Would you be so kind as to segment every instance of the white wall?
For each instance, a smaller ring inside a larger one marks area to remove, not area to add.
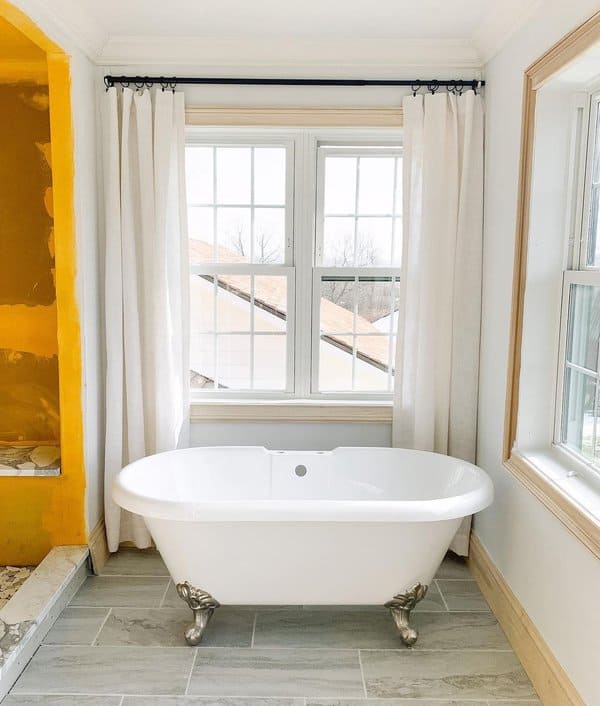
[[[598,10],[597,0],[546,0],[538,12],[486,66],[486,190],[484,256],[484,284],[478,444],[478,463],[492,475],[496,490],[496,503],[476,518],[475,529],[491,556],[586,702],[590,706],[600,703],[600,671],[597,664],[600,651],[600,613],[598,595],[600,583],[600,562],[540,503],[504,469],[501,463],[506,385],[505,376],[500,372],[507,369],[520,141],[521,105],[524,69],[561,37]]]

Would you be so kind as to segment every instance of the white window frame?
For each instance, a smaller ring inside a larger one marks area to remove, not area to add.
[[[318,379],[318,301],[315,314],[314,289],[318,271],[325,271],[316,264],[318,188],[317,177],[323,171],[318,169],[319,145],[385,146],[401,151],[402,129],[376,128],[335,128],[331,129],[214,127],[188,126],[186,130],[186,145],[216,145],[220,143],[240,146],[285,145],[287,149],[286,198],[286,250],[285,263],[281,265],[207,263],[190,267],[190,274],[233,274],[284,275],[288,277],[287,340],[287,378],[285,391],[232,390],[212,389],[191,390],[191,404],[228,401],[280,401],[289,403],[304,401],[361,403],[367,401],[391,404],[392,393],[384,392],[319,392],[316,383]],[[369,268],[382,277],[392,270],[395,277],[399,278],[400,268]],[[357,275],[368,275],[367,268],[355,268]]]
[[[567,239],[566,268],[563,274],[558,359],[556,382],[553,445],[561,451],[596,474],[600,474],[600,466],[592,462],[563,442],[563,422],[565,395],[564,389],[567,366],[575,370],[579,369],[600,383],[600,374],[580,367],[567,361],[566,355],[571,293],[574,285],[588,285],[600,287],[600,265],[589,265],[587,261],[589,240],[590,204],[592,182],[596,119],[600,122],[600,84],[594,84],[588,92],[576,94],[572,134],[571,163],[568,188],[569,198],[567,213]],[[595,407],[599,405],[600,384],[597,384]]]

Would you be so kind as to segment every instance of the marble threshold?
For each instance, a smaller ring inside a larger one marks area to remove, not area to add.
[[[0,702],[4,698],[62,611],[85,580],[87,575],[87,558],[89,552],[87,546],[61,546],[53,548],[9,600],[0,609]]]

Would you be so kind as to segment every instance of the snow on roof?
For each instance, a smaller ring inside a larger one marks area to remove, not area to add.
[[[346,336],[335,333],[335,331],[349,332],[353,330],[354,313],[322,297],[320,304],[320,327],[326,341],[352,353],[352,336]],[[361,337],[357,339],[357,356],[386,370],[388,366],[389,340],[387,336],[369,336],[369,334],[381,334],[380,330],[365,318],[357,315],[355,322],[355,333]],[[287,286],[284,276],[257,276],[254,283],[254,300],[257,305],[270,311],[284,319],[287,311]],[[219,284],[240,297],[249,300],[251,295],[248,286],[248,275],[219,274],[218,278]],[[202,240],[189,238],[191,264],[205,264],[213,261],[213,246]],[[229,249],[222,246],[217,246],[218,262],[224,264],[247,263],[246,259]]]

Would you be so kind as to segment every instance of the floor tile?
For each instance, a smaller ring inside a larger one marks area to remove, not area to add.
[[[108,613],[110,608],[68,606],[61,614],[42,642],[46,644],[81,645],[91,645]]]
[[[467,566],[465,559],[449,553],[444,559],[436,574],[435,578],[448,579],[461,579],[472,580],[473,578]]]
[[[119,577],[89,576],[71,601],[71,605],[76,606],[136,607],[159,607],[169,581],[167,578],[145,577]]]
[[[451,699],[524,699],[537,697],[525,673],[513,653],[502,651],[463,651],[459,652],[408,650],[399,651],[360,651],[367,693],[369,697],[390,698],[404,697],[408,698]]]
[[[353,650],[255,649],[251,650],[199,648],[187,693],[203,695],[252,696],[317,696],[364,697],[358,652]]]
[[[100,573],[102,575],[123,575],[146,576],[169,576],[168,571],[159,553],[155,550],[142,550],[123,548],[117,553],[111,555]]]
[[[186,645],[184,633],[193,621],[193,613],[189,608],[174,608],[142,609],[118,608],[112,609],[110,616],[104,625],[96,641],[96,645],[115,645],[158,646],[165,647]],[[255,615],[253,611],[222,607],[216,611],[203,637],[202,646],[235,647],[249,647],[251,643]]]
[[[488,701],[454,701],[441,701],[438,699],[431,701],[428,699],[386,699],[383,701],[380,699],[306,699],[306,706],[488,706]],[[527,704],[522,705],[527,706]]]
[[[10,694],[2,703],[2,706],[120,706],[121,696],[108,696],[56,695],[14,695]]]
[[[226,697],[213,696],[209,697],[202,697],[198,696],[194,697],[186,696],[188,697],[126,697],[123,702],[122,706],[304,706],[304,698],[268,698]]]
[[[92,647],[71,646],[41,646],[13,688],[13,693],[48,694],[124,694],[173,695],[184,694],[195,651],[187,648]]]
[[[362,647],[367,648],[398,648],[401,643],[392,619],[386,609],[361,612],[340,608],[327,611],[320,609],[313,610],[305,609],[271,610],[258,611],[254,636],[254,646],[259,647],[286,647],[340,648],[349,649]]]
[[[446,611],[447,609],[441,595],[435,582],[432,582],[429,586],[427,593],[424,599],[419,602],[415,607],[414,612],[433,611]]]
[[[490,609],[476,582],[472,580],[445,580],[441,579],[436,582],[444,598],[449,610],[484,611],[489,611]]]
[[[469,612],[423,613],[415,612],[411,618],[411,624],[419,631],[419,638],[413,649],[440,650],[502,650],[511,651],[511,647],[497,621],[494,615],[490,612]]]

